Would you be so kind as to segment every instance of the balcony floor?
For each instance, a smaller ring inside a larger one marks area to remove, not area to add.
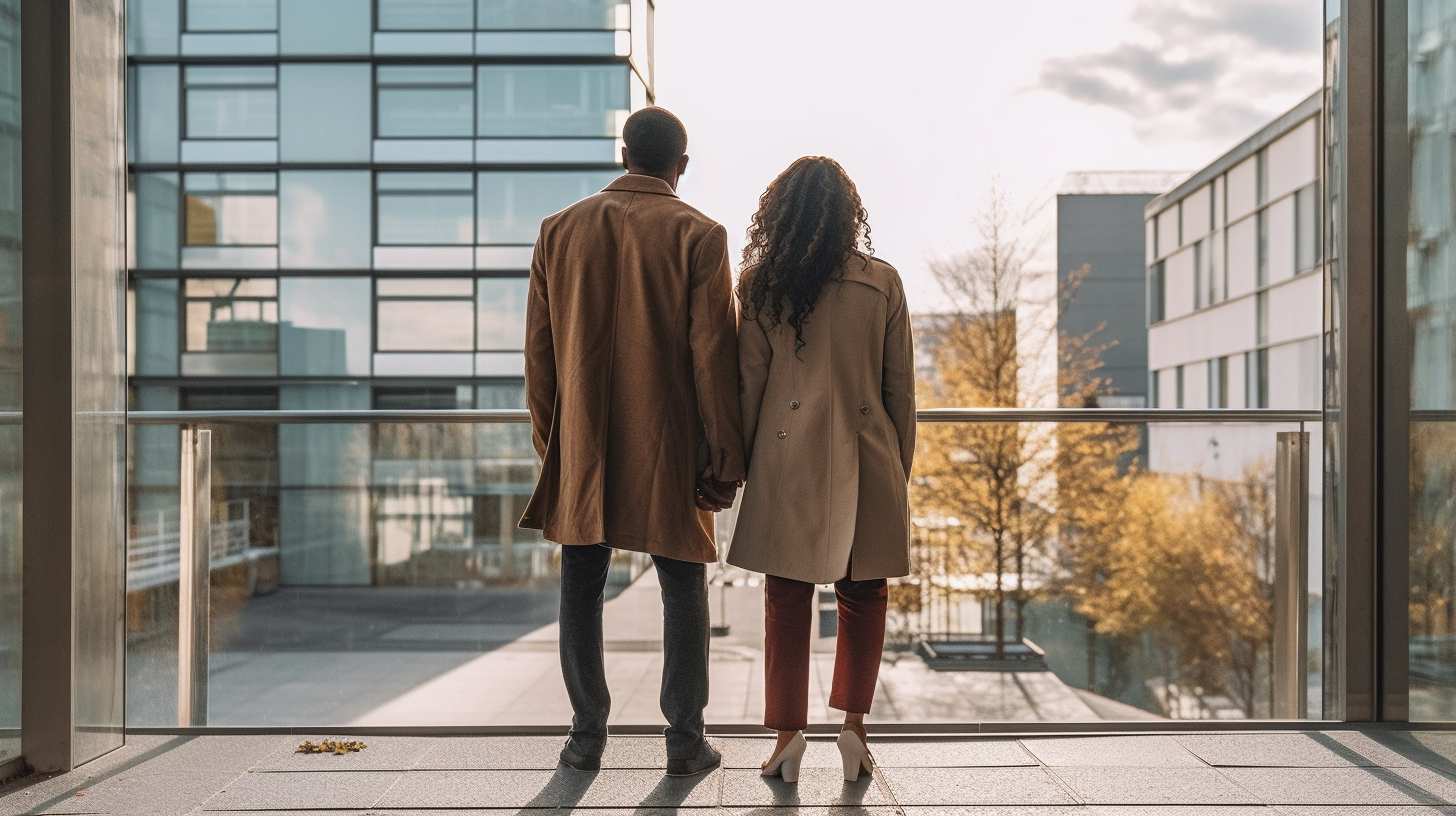
[[[725,756],[725,768],[682,780],[663,776],[662,740],[649,737],[613,737],[602,773],[584,774],[555,766],[558,737],[360,737],[369,747],[345,756],[296,754],[294,749],[305,736],[130,736],[124,748],[67,775],[23,778],[0,789],[0,816],[27,814],[177,814],[219,811],[256,816],[305,813],[320,816],[459,814],[574,813],[608,816],[709,813],[874,816],[881,814],[1035,816],[1082,814],[1089,816],[1285,814],[1456,815],[1456,732],[1308,731],[1204,734],[1178,733],[1101,736],[882,738],[873,741],[878,771],[854,784],[842,783],[832,742],[814,739],[797,786],[761,778],[755,768],[772,744],[761,738],[714,737]]]

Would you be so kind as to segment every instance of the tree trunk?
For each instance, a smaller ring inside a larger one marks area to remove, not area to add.
[[[995,599],[995,656],[997,660],[1004,659],[1005,633],[1004,608],[1005,601],[1003,576],[1004,562],[1004,543],[999,534],[996,538],[995,551],[996,552],[994,565],[996,578]]]

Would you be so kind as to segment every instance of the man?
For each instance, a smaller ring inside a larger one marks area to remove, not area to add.
[[[543,220],[532,262],[527,318],[526,379],[534,445],[543,462],[537,486],[520,523],[561,545],[560,658],[574,717],[560,761],[576,770],[597,771],[606,741],[610,699],[604,671],[602,621],[605,585],[613,549],[650,553],[658,573],[664,606],[664,664],[660,702],[666,720],[667,774],[692,775],[719,765],[719,755],[704,739],[703,711],[708,699],[708,610],[705,563],[716,561],[711,512],[731,506],[744,473],[738,388],[736,318],[725,229],[676,197],[676,185],[688,163],[685,128],[670,112],[653,106],[634,113],[624,125],[622,159],[627,172],[597,194]]]

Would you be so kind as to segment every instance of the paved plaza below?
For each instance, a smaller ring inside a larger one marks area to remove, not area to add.
[[[765,738],[713,737],[725,757],[725,767],[690,778],[666,778],[660,737],[613,737],[601,773],[581,773],[556,766],[560,737],[354,737],[368,744],[361,752],[337,756],[295,753],[300,741],[333,735],[129,736],[126,747],[67,775],[23,778],[0,788],[0,816],[43,814],[104,814],[146,816],[224,812],[240,816],[424,816],[428,814],[571,814],[605,816],[729,813],[773,816],[802,813],[817,816],[971,816],[1308,816],[1314,814],[1421,816],[1456,813],[1456,734],[1442,732],[1292,732],[898,739],[871,737],[877,770],[854,784],[841,781],[837,753],[827,736],[813,738],[798,785],[761,777],[755,768],[773,744]]]
[[[439,597],[377,590],[286,590],[258,599],[234,622],[211,658],[208,724],[215,726],[285,727],[312,726],[560,726],[571,717],[557,654],[556,595],[550,590],[460,596],[487,600],[465,609],[446,592]],[[870,723],[946,723],[1077,722],[1159,719],[1145,711],[1066,685],[1051,671],[934,671],[911,652],[886,652]],[[655,571],[649,570],[605,604],[606,664],[613,700],[612,725],[665,725],[658,706],[662,662],[662,605]],[[713,621],[730,623],[728,635],[712,639],[707,723],[751,725],[762,723],[764,683],[762,586],[752,585],[729,587],[726,605],[716,585],[711,591]],[[128,726],[167,727],[175,725],[175,651],[153,653],[134,648],[128,655]],[[833,665],[834,638],[814,638],[810,680],[810,720],[821,724],[843,719],[828,706]]]

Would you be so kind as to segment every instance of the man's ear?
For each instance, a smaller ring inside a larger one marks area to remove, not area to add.
[[[624,145],[621,149],[621,164],[624,170],[629,170],[630,166],[627,149]]]
[[[680,176],[684,174],[689,162],[689,156],[685,154],[679,160],[677,168],[677,174]]]

